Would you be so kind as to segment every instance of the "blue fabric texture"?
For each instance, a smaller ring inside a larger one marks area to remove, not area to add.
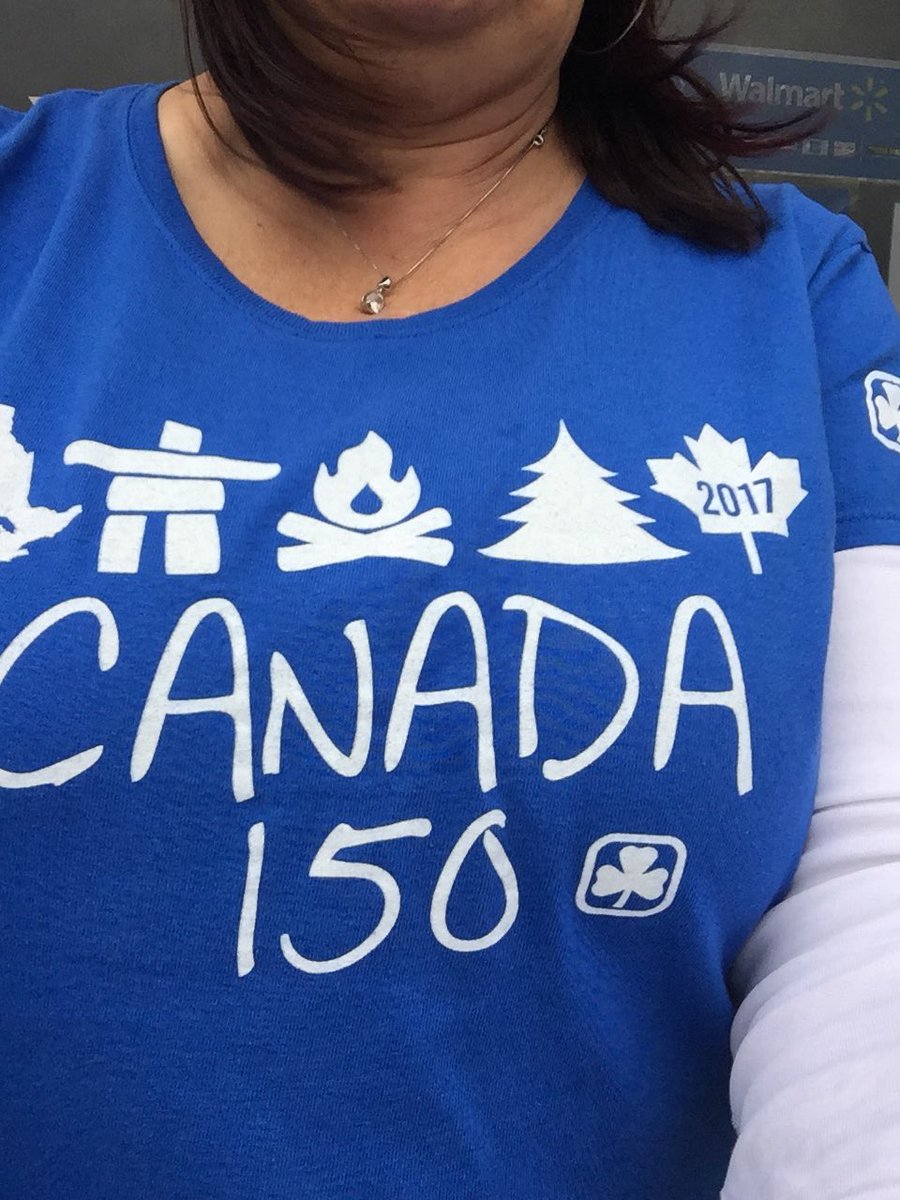
[[[238,281],[202,240],[179,197],[160,140],[155,101],[169,82],[47,93],[25,114],[0,111],[0,867],[0,1195],[9,1200],[408,1200],[713,1200],[722,1184],[734,1139],[729,1110],[730,965],[751,929],[790,885],[813,810],[835,549],[900,541],[900,323],[861,227],[781,183],[756,187],[774,228],[754,253],[715,252],[654,230],[585,182],[555,226],[508,271],[464,300],[407,318],[321,323],[278,308]]]

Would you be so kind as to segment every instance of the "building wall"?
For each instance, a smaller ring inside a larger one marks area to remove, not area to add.
[[[178,0],[0,0],[0,104],[23,108],[28,106],[28,96],[65,87],[101,88],[135,81],[184,77]]]
[[[755,0],[744,0],[746,12],[717,40],[734,44],[860,57],[900,60],[900,23],[897,0]],[[708,6],[700,0],[674,0],[667,25],[681,26],[686,22],[698,22]]]
[[[900,0],[804,0],[800,3],[789,0],[743,0],[745,12],[715,41],[735,45],[900,62]],[[851,193],[847,213],[864,228],[884,276],[888,281],[895,301],[900,309],[900,187],[892,183],[838,181]],[[674,0],[663,28],[679,32],[697,25],[709,6],[706,0]],[[803,187],[818,200],[832,180],[785,176]],[[900,97],[892,99],[896,125],[892,132],[893,143],[900,144]],[[722,12],[732,11],[731,5],[723,7]]]

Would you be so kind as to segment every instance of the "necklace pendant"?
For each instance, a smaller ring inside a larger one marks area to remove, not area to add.
[[[384,295],[377,288],[366,293],[361,299],[360,308],[362,312],[371,315],[376,315],[380,313],[384,307],[385,301]]]
[[[378,315],[383,309],[385,305],[385,293],[393,283],[390,277],[383,277],[377,286],[363,295],[360,302],[360,310],[369,315]]]

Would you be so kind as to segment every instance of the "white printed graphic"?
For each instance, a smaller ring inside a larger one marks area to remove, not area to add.
[[[459,838],[441,871],[433,894],[430,915],[431,931],[442,946],[460,952],[477,952],[491,947],[503,938],[515,922],[519,909],[519,889],[515,870],[502,844],[492,831],[492,827],[506,827],[506,815],[500,810],[492,810],[472,822]],[[501,917],[491,930],[479,937],[461,938],[451,932],[447,923],[448,906],[456,880],[469,854],[479,839],[503,889],[504,907]]]
[[[666,459],[648,459],[647,464],[656,481],[651,489],[677,500],[696,515],[702,532],[716,534],[739,534],[743,542],[753,574],[761,574],[762,566],[753,535],[757,533],[770,533],[788,537],[787,519],[807,494],[801,483],[798,459],[781,458],[769,451],[752,468],[744,438],[730,442],[707,423],[696,439],[686,436],[684,440],[694,458],[694,463],[679,452]]]
[[[98,624],[97,659],[98,667],[103,672],[109,671],[116,665],[119,655],[119,631],[114,617],[109,607],[97,598],[82,597],[61,602],[44,611],[16,635],[0,655],[0,685],[4,685],[8,675],[25,653],[48,632],[62,622],[80,615],[92,615]],[[0,767],[0,788],[13,790],[34,788],[49,785],[59,787],[91,769],[105,752],[101,743],[65,758],[27,771],[15,771]]]
[[[415,470],[410,466],[401,480],[392,479],[393,450],[379,435],[370,431],[362,442],[340,453],[335,474],[330,473],[325,463],[321,463],[313,487],[313,500],[324,521],[301,513],[287,512],[278,523],[278,531],[301,544],[278,548],[278,566],[286,573],[370,557],[402,558],[446,567],[455,549],[449,539],[429,537],[434,531],[449,527],[453,520],[445,508],[432,508],[413,517],[421,496],[421,486]],[[358,511],[353,504],[368,489],[380,503],[377,509],[370,512]]]
[[[104,573],[135,574],[139,570],[148,514],[165,514],[165,574],[170,575],[218,574],[221,556],[217,516],[225,502],[224,480],[262,481],[274,478],[281,471],[279,464],[201,455],[202,430],[170,420],[164,424],[157,449],[146,450],[122,448],[87,440],[74,441],[65,449],[64,462],[68,465],[86,465],[114,475],[107,493],[108,516],[101,534],[97,570]]]
[[[625,506],[638,497],[607,482],[614,474],[589,458],[573,439],[561,420],[556,444],[544,457],[522,468],[540,477],[509,494],[529,500],[524,506],[499,518],[518,523],[522,526],[501,541],[478,551],[486,556],[525,561],[579,565],[597,565],[683,557],[686,551],[667,545],[640,527],[655,520]]]
[[[568,759],[546,759],[542,765],[542,773],[547,780],[565,779],[585,769],[602,756],[614,744],[630,722],[636,707],[640,690],[638,668],[632,656],[622,644],[598,627],[549,603],[524,595],[513,595],[503,602],[503,610],[520,610],[526,615],[526,628],[523,640],[519,678],[519,753],[522,758],[534,754],[538,747],[539,737],[536,716],[535,696],[538,654],[543,622],[548,619],[573,629],[597,641],[609,651],[621,670],[623,678],[623,691],[618,707],[606,725],[588,746]]]
[[[421,838],[429,836],[432,830],[431,821],[425,818],[403,820],[375,828],[357,829],[344,822],[333,829],[317,852],[309,868],[309,875],[313,878],[367,880],[382,891],[383,903],[382,914],[374,929],[354,948],[334,958],[323,960],[312,959],[297,951],[289,934],[281,934],[280,945],[285,959],[296,969],[314,974],[330,973],[353,965],[377,948],[393,930],[401,910],[401,893],[396,878],[383,868],[367,861],[338,859],[335,855],[342,850],[386,841],[412,837]]]
[[[576,896],[576,904],[581,911],[594,915],[645,917],[659,913],[672,904],[683,875],[687,853],[684,843],[676,837],[617,833],[604,836],[592,843],[587,852]]]
[[[414,714],[418,707],[462,703],[472,705],[477,725],[477,759],[479,783],[484,793],[497,787],[487,634],[483,615],[475,599],[466,592],[455,592],[436,598],[424,609],[409,645],[398,683],[387,727],[384,750],[385,770],[394,771],[404,754]],[[444,616],[454,610],[463,614],[470,628],[474,661],[474,682],[462,686],[433,690],[419,688],[422,670],[436,632]]]
[[[458,953],[482,952],[501,942],[515,923],[519,910],[519,887],[515,869],[494,829],[506,827],[506,813],[493,809],[472,821],[455,843],[435,883],[429,917],[432,934],[439,945]],[[328,959],[315,959],[297,950],[290,933],[282,933],[279,942],[283,958],[294,968],[308,974],[328,974],[354,966],[378,948],[391,934],[401,913],[401,886],[389,871],[366,858],[337,858],[338,854],[401,839],[430,837],[433,823],[427,818],[412,818],[372,828],[357,829],[343,821],[331,830],[312,860],[308,873],[312,879],[365,881],[374,885],[382,895],[382,912],[374,927],[360,942],[342,954]],[[450,930],[447,917],[454,887],[461,870],[479,843],[502,890],[503,910],[493,927],[477,936],[461,937]],[[246,873],[236,943],[237,974],[242,977],[250,973],[256,965],[255,946],[260,888],[266,845],[265,824],[257,821],[248,831]],[[335,902],[330,900],[329,909],[334,912]],[[352,888],[350,895],[357,897],[359,892]]]
[[[730,710],[734,717],[737,737],[735,779],[738,794],[743,795],[753,789],[753,757],[751,729],[743,668],[734,634],[721,607],[712,597],[701,595],[688,596],[678,604],[672,623],[667,651],[664,679],[658,714],[653,760],[655,770],[662,770],[669,763],[675,743],[683,707],[722,707]],[[690,635],[696,616],[704,612],[712,621],[726,659],[731,686],[724,690],[690,689],[684,687],[684,667]]]
[[[225,598],[210,598],[194,602],[181,615],[161,655],[148,692],[133,744],[130,775],[132,782],[140,782],[147,774],[153,763],[167,722],[175,717],[196,716],[210,713],[223,714],[232,721],[231,787],[235,801],[242,802],[254,797],[249,655],[246,632],[241,615],[234,605]],[[209,696],[176,697],[172,695],[192,640],[203,623],[214,616],[221,622],[228,640],[232,688],[228,693]]]
[[[874,371],[869,373],[865,380],[867,409],[872,432],[875,438],[890,449],[900,453],[900,378],[884,371]]]
[[[28,554],[25,547],[36,540],[52,538],[64,529],[83,510],[77,504],[62,513],[45,507],[32,507],[29,501],[34,465],[34,453],[28,451],[17,441],[12,431],[15,409],[7,405],[0,405],[0,562],[8,562]]]

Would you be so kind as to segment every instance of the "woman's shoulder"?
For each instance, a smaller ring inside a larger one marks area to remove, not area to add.
[[[20,107],[0,105],[0,145],[4,146],[12,139],[26,131],[50,128],[60,121],[74,115],[85,116],[107,97],[121,91],[121,88],[93,89],[69,87],[27,97],[27,107],[24,102]]]
[[[72,192],[95,187],[106,176],[119,169],[126,132],[126,112],[135,93],[147,84],[131,84],[103,89],[67,88],[33,97],[29,109],[0,108],[0,239],[12,228],[21,234],[30,225],[26,215],[49,214],[57,202],[63,202]]]
[[[53,179],[77,166],[79,152],[96,145],[97,136],[105,129],[112,130],[137,89],[147,85],[129,84],[104,89],[66,88],[30,97],[30,107],[21,109],[0,105],[0,185],[11,186],[35,163]]]
[[[28,278],[53,237],[65,228],[75,238],[85,222],[95,220],[115,188],[112,181],[121,177],[126,160],[127,111],[133,95],[146,84],[130,84],[104,89],[66,88],[34,97],[28,109],[0,107],[0,268],[2,283],[0,318]]]
[[[774,182],[753,184],[752,190],[772,219],[772,228],[766,240],[766,251],[777,260],[783,261],[789,246],[799,256],[805,269],[807,280],[811,282],[822,263],[840,249],[858,243],[871,253],[865,230],[846,213],[833,211],[791,182]]]
[[[0,144],[15,128],[24,119],[26,115],[23,111],[0,105]]]
[[[713,249],[707,244],[652,228],[636,211],[620,207],[616,213],[621,235],[634,248],[635,255],[654,269],[693,280],[701,291],[711,286],[777,289],[782,296],[799,299],[805,288],[813,284],[824,263],[856,246],[871,255],[866,233],[848,214],[831,209],[788,181],[746,182],[749,194],[737,186],[729,194],[748,209],[758,204],[768,217],[766,234],[751,251]],[[598,253],[602,253],[606,232],[600,226],[595,239]]]

